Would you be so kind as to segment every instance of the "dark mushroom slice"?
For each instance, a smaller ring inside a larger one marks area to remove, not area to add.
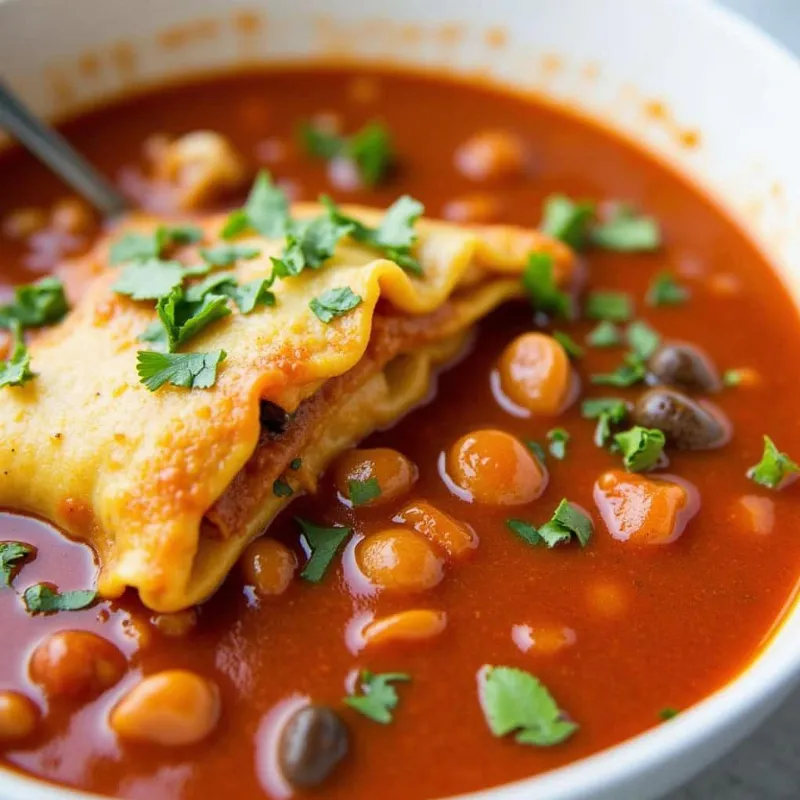
[[[647,381],[653,384],[671,386],[684,390],[708,392],[716,392],[722,388],[722,381],[713,363],[700,349],[690,344],[674,343],[662,345],[648,361],[649,376]]]
[[[663,388],[656,388],[643,393],[636,402],[631,416],[636,424],[649,428],[657,428],[664,433],[668,445],[678,449],[691,450],[699,450],[716,448],[727,442],[730,434],[730,425],[720,410],[708,402],[701,403],[675,390]]]
[[[347,754],[349,746],[349,735],[346,725],[337,713],[328,707],[316,705],[309,705],[300,709],[290,717],[281,733],[278,748],[278,757],[280,769],[285,779],[295,788],[310,788],[320,785]]]

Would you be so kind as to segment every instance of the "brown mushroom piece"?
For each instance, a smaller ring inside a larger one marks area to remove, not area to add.
[[[664,433],[668,445],[682,450],[699,450],[717,448],[729,440],[730,428],[728,421],[717,407],[707,402],[700,403],[674,389],[656,388],[648,391],[639,397],[634,406],[632,418],[636,424],[649,428],[657,428]]]
[[[713,363],[700,349],[690,344],[673,343],[662,345],[649,360],[648,367],[650,373],[649,382],[659,385],[672,386],[682,390],[708,392],[716,392],[722,388],[722,381]]]
[[[349,735],[346,725],[338,714],[326,706],[308,705],[295,712],[289,719],[280,735],[278,751],[280,769],[287,782],[296,788],[310,788],[320,785],[347,754],[349,747]]]

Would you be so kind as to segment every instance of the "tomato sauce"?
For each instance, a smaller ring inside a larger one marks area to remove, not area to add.
[[[268,529],[304,562],[295,516],[356,531],[323,581],[315,585],[295,578],[282,595],[257,597],[236,568],[216,595],[197,610],[197,624],[182,636],[164,635],[134,595],[79,611],[29,616],[13,589],[0,589],[4,656],[0,661],[0,688],[24,691],[45,709],[39,731],[22,746],[4,747],[3,763],[51,781],[126,798],[280,797],[271,749],[276,711],[288,700],[307,697],[340,709],[351,733],[350,753],[325,784],[324,796],[349,800],[434,797],[475,790],[537,774],[589,755],[659,724],[663,708],[686,709],[737,676],[756,655],[794,596],[800,571],[800,494],[795,486],[772,492],[747,480],[746,471],[761,457],[763,433],[789,453],[800,454],[795,398],[800,394],[800,341],[796,308],[768,264],[738,228],[698,191],[638,148],[565,111],[480,86],[437,77],[387,72],[365,74],[334,68],[242,74],[154,91],[92,112],[63,126],[68,139],[142,205],[159,208],[160,198],[142,179],[143,144],[154,132],[177,135],[200,129],[218,130],[251,164],[264,166],[299,199],[313,200],[322,191],[344,200],[385,207],[403,192],[422,200],[430,216],[441,216],[452,201],[478,191],[488,196],[501,221],[532,227],[539,223],[544,199],[554,193],[602,201],[625,200],[660,220],[665,244],[656,254],[587,251],[588,290],[622,290],[634,296],[637,314],[665,337],[698,344],[719,369],[753,368],[759,380],[713,396],[732,425],[732,439],[718,450],[669,453],[669,472],[696,486],[701,506],[680,537],[665,546],[636,546],[611,538],[594,503],[593,487],[600,474],[620,467],[620,458],[593,444],[594,421],[582,418],[579,402],[557,415],[519,418],[499,403],[492,378],[503,350],[517,335],[537,328],[527,303],[501,308],[482,323],[457,364],[442,371],[428,401],[390,429],[373,434],[363,446],[396,448],[416,465],[420,476],[408,496],[372,507],[349,508],[339,501],[331,476],[324,477],[318,495],[298,498]],[[413,596],[386,596],[365,591],[351,579],[357,541],[391,526],[393,517],[413,499],[424,500],[475,530],[479,546],[447,568],[440,584]],[[461,435],[490,427],[545,444],[547,432],[558,425],[571,435],[564,459],[546,458],[550,481],[541,497],[519,508],[471,504],[453,494],[441,476],[442,456]],[[221,721],[207,741],[177,748],[120,742],[108,728],[108,712],[143,675],[180,666],[213,679],[221,690]],[[476,675],[483,664],[517,666],[537,676],[580,728],[565,743],[543,749],[492,737],[477,700]],[[80,707],[45,700],[28,676],[27,657],[44,634],[63,629],[91,630],[114,642],[130,660],[122,682]],[[392,133],[399,166],[384,185],[343,192],[331,183],[325,164],[302,153],[293,134],[301,121],[322,113],[338,114],[347,133],[376,118]],[[32,543],[38,552],[14,580],[17,591],[37,581],[53,581],[62,590],[91,586],[96,569],[90,552],[40,522],[6,513],[0,517],[0,539]],[[524,176],[477,185],[457,168],[453,155],[466,140],[486,129],[510,131],[525,142],[529,155]],[[356,652],[358,621],[411,607],[445,611],[446,629],[429,640]],[[544,523],[564,496],[591,514],[596,529],[588,547],[531,547],[505,526],[509,516]],[[28,156],[15,151],[0,157],[0,220],[19,206],[48,207],[65,189]],[[392,724],[382,726],[340,705],[360,668],[408,674]],[[30,246],[0,234],[0,274],[6,288],[55,268],[59,255],[81,251],[99,231],[95,228],[32,258]],[[575,364],[583,397],[634,397],[642,390],[593,387],[588,376],[617,366],[622,350],[590,348]],[[692,294],[682,306],[649,308],[643,300],[652,277],[668,268]],[[775,520],[768,532],[755,532],[740,512],[743,495],[768,499]],[[555,324],[581,343],[595,323]],[[558,647],[526,647],[542,630],[555,631]]]

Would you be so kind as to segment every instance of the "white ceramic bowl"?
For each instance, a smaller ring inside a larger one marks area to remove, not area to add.
[[[200,71],[221,70],[252,63],[317,58],[380,61],[476,74],[574,106],[654,150],[718,199],[769,253],[794,293],[800,298],[800,110],[800,69],[798,63],[752,29],[705,0],[295,0],[137,0],[0,0],[0,74],[41,113],[55,118],[130,89]],[[683,782],[751,732],[785,698],[800,674],[800,610],[792,605],[779,629],[766,636],[762,652],[739,678],[669,723],[599,754],[547,774],[470,796],[487,800],[618,800],[655,798]],[[89,796],[0,772],[1,800],[62,800]]]

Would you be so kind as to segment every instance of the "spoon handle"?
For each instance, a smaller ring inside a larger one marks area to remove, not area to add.
[[[128,209],[128,203],[112,184],[71,147],[62,136],[34,115],[0,79],[0,126],[55,172],[59,177],[106,217],[114,217]]]

